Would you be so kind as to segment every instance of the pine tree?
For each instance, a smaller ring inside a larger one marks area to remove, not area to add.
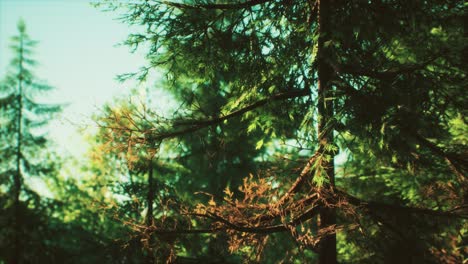
[[[461,253],[450,241],[461,244],[463,229],[459,218],[466,218],[467,172],[466,144],[460,143],[459,131],[466,128],[464,104],[466,100],[466,66],[461,59],[466,52],[466,33],[461,25],[467,9],[463,1],[302,1],[252,0],[232,3],[216,1],[149,1],[109,6],[125,8],[123,19],[129,23],[144,25],[146,30],[129,36],[127,44],[135,48],[149,45],[148,55],[149,65],[133,75],[142,81],[150,70],[164,70],[168,79],[167,86],[186,109],[174,114],[171,120],[156,118],[150,121],[152,128],[129,134],[128,142],[158,145],[165,140],[204,132],[209,139],[211,131],[222,131],[224,125],[241,120],[237,133],[260,132],[263,136],[255,145],[261,150],[266,144],[270,149],[252,158],[258,165],[268,159],[271,170],[262,178],[248,177],[240,188],[242,194],[234,194],[227,187],[223,199],[213,199],[196,207],[191,213],[206,228],[171,229],[155,228],[155,236],[171,234],[181,236],[196,233],[224,233],[229,237],[231,252],[242,249],[257,258],[269,244],[265,240],[280,232],[288,232],[304,251],[318,253],[318,263],[337,263],[337,244],[347,239],[348,246],[341,248],[340,252],[353,251],[352,261],[377,262],[431,262],[461,258]],[[303,164],[292,180],[285,170],[286,166],[273,156],[290,154],[278,145],[296,141],[299,150],[294,161]],[[222,98],[220,105],[210,106],[203,94],[218,95]],[[348,160],[338,167],[335,158],[337,152],[346,153]],[[364,247],[375,239],[380,242],[380,248]],[[398,260],[392,253],[396,251],[403,252]]]
[[[25,262],[24,255],[25,230],[23,224],[26,216],[24,214],[29,202],[36,200],[38,196],[27,184],[27,178],[46,176],[55,169],[54,162],[46,158],[48,142],[43,127],[50,121],[52,116],[60,112],[61,106],[40,102],[41,95],[53,89],[37,79],[31,69],[37,64],[32,58],[32,51],[37,42],[31,39],[27,33],[25,24],[22,20],[18,24],[18,35],[13,37],[11,46],[14,56],[10,64],[10,69],[1,85],[0,111],[1,115],[0,138],[2,143],[1,150],[1,161],[0,166],[2,179],[1,184],[11,194],[9,203],[12,213],[10,220],[13,227],[12,236],[8,237],[11,241],[12,253],[11,263],[21,263]]]

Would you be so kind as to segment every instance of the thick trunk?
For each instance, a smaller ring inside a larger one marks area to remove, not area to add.
[[[335,182],[334,161],[334,152],[328,150],[327,146],[334,144],[333,130],[330,124],[334,113],[333,104],[333,100],[327,99],[332,97],[331,79],[333,74],[333,70],[326,61],[326,58],[330,56],[330,50],[325,44],[330,38],[330,27],[329,23],[330,19],[330,1],[325,0],[321,1],[319,0],[318,5],[318,53],[318,104],[317,109],[319,118],[318,127],[318,136],[320,148],[330,158],[321,164],[325,169],[327,180],[322,188],[329,188],[334,187]],[[331,234],[322,239],[319,245],[319,264],[332,264],[337,263],[336,242],[336,234]],[[336,213],[334,208],[323,208],[320,213],[319,229],[324,229],[336,225]]]
[[[22,250],[21,247],[21,243],[20,204],[21,182],[22,174],[21,170],[21,166],[22,128],[22,110],[23,82],[23,35],[20,35],[20,44],[18,70],[18,81],[17,116],[17,138],[16,161],[16,173],[14,177],[14,254],[12,263],[16,264],[20,263],[21,254]]]

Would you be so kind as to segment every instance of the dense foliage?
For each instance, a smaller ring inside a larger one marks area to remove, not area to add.
[[[38,155],[48,142],[28,130],[36,124],[24,111],[31,111],[34,117],[55,112],[56,106],[34,103],[28,92],[48,90],[48,86],[37,85],[29,71],[28,49],[20,43],[31,43],[20,23],[20,36],[14,39],[18,56],[13,62],[15,72],[2,83],[1,106],[1,141],[8,143],[2,149],[0,203],[0,262],[25,263],[398,263],[465,263],[467,253],[466,226],[468,187],[466,175],[468,169],[466,104],[467,66],[466,4],[462,1],[336,1],[249,0],[245,1],[148,1],[101,1],[99,7],[120,14],[122,21],[134,26],[135,32],[124,42],[133,50],[140,49],[146,52],[147,63],[139,71],[118,76],[123,80],[133,78],[141,81],[139,88],[107,105],[94,118],[100,129],[88,139],[92,145],[89,157],[74,177],[62,177],[55,166],[56,156]],[[29,189],[25,179],[37,175],[50,179],[48,186],[54,198],[46,199]],[[147,77],[155,72],[163,73],[164,79],[150,84]],[[161,92],[167,95],[171,102],[162,102]]]
[[[150,112],[144,119],[128,110],[120,120],[111,109],[110,116],[114,123],[107,131],[109,142],[127,147],[134,152],[143,147],[152,149],[166,166],[183,166],[161,179],[172,184],[178,195],[170,212],[170,225],[164,224],[168,216],[155,216],[162,221],[140,229],[159,241],[149,248],[171,247],[170,261],[207,258],[227,260],[228,256],[249,262],[314,261],[317,252],[320,264],[337,262],[334,235],[338,233],[338,260],[349,262],[454,262],[463,260],[463,222],[457,218],[466,217],[466,136],[465,103],[466,71],[462,56],[466,53],[466,34],[463,27],[466,5],[461,1],[305,1],[301,2],[256,0],[234,3],[199,1],[171,2],[150,1],[130,3],[106,1],[104,5],[123,14],[122,19],[130,24],[143,25],[146,30],[130,35],[125,43],[134,48],[147,47],[148,64],[138,72],[120,77],[143,80],[152,70],[164,71],[167,76],[163,86],[181,106],[170,116]],[[190,198],[196,190],[208,194],[209,200]],[[229,243],[227,247],[212,250],[211,242],[221,246],[220,239]],[[186,237],[206,247],[195,247],[186,243]],[[169,243],[165,239],[166,234],[173,235]],[[155,254],[160,261],[168,256]],[[134,125],[139,120],[144,126]],[[338,152],[340,160],[334,161]]]

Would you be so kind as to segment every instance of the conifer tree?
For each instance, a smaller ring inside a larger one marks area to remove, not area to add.
[[[8,246],[12,248],[9,263],[22,263],[29,262],[25,258],[27,235],[24,227],[27,207],[32,201],[37,203],[38,195],[26,184],[29,177],[45,177],[56,169],[54,161],[47,158],[47,149],[49,142],[45,134],[44,127],[61,109],[60,105],[45,103],[42,95],[53,88],[39,80],[32,71],[37,62],[32,58],[33,47],[38,43],[31,39],[27,33],[25,23],[21,20],[18,24],[18,35],[13,37],[11,46],[14,56],[10,64],[10,68],[1,84],[0,95],[0,120],[1,160],[0,164],[1,184],[9,192],[7,206],[11,214],[8,215],[10,224],[9,228],[13,227],[13,231],[6,235],[3,240],[11,241]]]
[[[107,1],[112,9],[125,7],[123,18],[127,23],[144,25],[144,31],[130,35],[126,43],[133,48],[149,46],[147,57],[150,63],[139,72],[128,76],[143,80],[150,70],[164,70],[167,78],[167,89],[176,95],[185,109],[175,113],[170,120],[158,117],[148,120],[152,128],[131,131],[127,142],[158,146],[165,140],[203,133],[209,138],[212,131],[222,131],[226,124],[241,121],[236,133],[261,132],[262,138],[255,144],[260,151],[267,144],[270,149],[251,159],[256,163],[271,162],[265,178],[246,178],[237,194],[226,188],[224,197],[201,204],[184,215],[191,215],[200,222],[187,228],[153,227],[150,231],[159,238],[169,235],[181,237],[196,233],[222,233],[229,236],[231,253],[245,250],[250,261],[260,261],[262,253],[268,256],[269,238],[286,231],[299,246],[299,251],[314,252],[319,263],[338,263],[337,244],[348,245],[339,248],[342,260],[358,262],[403,262],[410,263],[461,260],[462,256],[457,246],[463,243],[463,229],[460,219],[466,218],[467,170],[466,144],[461,142],[459,131],[465,130],[466,70],[462,57],[466,52],[466,33],[462,22],[466,15],[466,4],[462,1],[347,1],[319,0],[313,1],[256,0],[229,2],[201,1],[147,1],[124,4]],[[301,163],[294,176],[285,172],[286,165],[275,158],[275,154],[289,157],[289,152],[277,146],[286,143],[297,142],[296,162]],[[211,108],[203,94],[215,94],[223,98],[220,105]],[[346,153],[347,161],[337,166],[335,159],[336,153]],[[367,247],[372,241],[379,241],[379,247]],[[288,259],[286,254],[272,261]],[[122,126],[114,129],[130,131]]]

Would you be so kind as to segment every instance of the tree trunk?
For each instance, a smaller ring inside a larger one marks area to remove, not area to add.
[[[321,164],[325,169],[327,180],[322,188],[333,188],[335,183],[334,160],[334,151],[331,151],[326,147],[334,144],[333,129],[330,124],[334,113],[333,104],[333,100],[327,99],[332,97],[331,79],[333,74],[333,70],[326,61],[330,54],[330,48],[324,44],[330,40],[330,27],[329,23],[330,19],[330,1],[324,0],[318,0],[318,48],[317,52],[318,66],[318,104],[317,109],[319,118],[318,127],[318,137],[320,148],[330,158]],[[323,238],[319,245],[319,264],[332,264],[337,263],[336,242],[336,235],[332,234]],[[319,215],[319,229],[327,228],[336,224],[336,213],[334,208],[323,208]]]
[[[146,218],[146,224],[148,228],[153,225],[153,210],[154,194],[153,173],[153,158],[151,157],[149,161],[148,168],[148,185],[147,202],[148,208]],[[152,246],[153,238],[152,240],[152,235],[151,233],[148,241],[147,258],[147,264],[151,264],[155,263]]]
[[[148,227],[152,225],[153,221],[153,207],[154,197],[153,170],[153,159],[151,158],[148,165],[148,188],[147,199],[148,209],[146,217],[146,223]]]
[[[20,38],[19,63],[18,61],[18,79],[17,118],[17,138],[16,161],[16,173],[14,177],[14,254],[12,262],[14,264],[20,263],[21,253],[22,255],[21,242],[21,226],[20,222],[21,218],[20,211],[20,204],[21,182],[22,174],[21,170],[21,166],[22,128],[22,113],[23,81],[23,33],[21,33]]]

